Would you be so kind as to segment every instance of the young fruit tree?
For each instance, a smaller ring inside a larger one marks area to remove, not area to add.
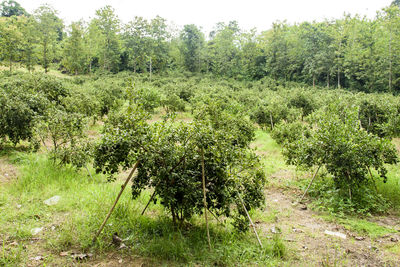
[[[266,181],[262,166],[257,156],[250,150],[249,145],[254,137],[254,129],[251,123],[239,116],[234,116],[222,110],[217,104],[212,107],[204,107],[197,111],[192,123],[174,121],[174,115],[170,114],[161,121],[149,124],[147,120],[149,116],[141,107],[136,105],[131,105],[126,112],[111,115],[105,127],[103,135],[94,152],[95,166],[98,172],[114,174],[121,168],[130,168],[137,161],[137,175],[133,178],[132,191],[133,198],[137,198],[145,188],[153,188],[154,192],[150,201],[159,201],[171,215],[174,222],[180,225],[196,214],[202,214],[205,207],[215,215],[222,215],[234,218],[234,225],[243,231],[248,228],[246,213],[240,199],[244,201],[247,211],[259,207],[264,203],[263,189]],[[204,204],[204,195],[206,191],[206,196]],[[203,191],[203,179],[205,190]]]
[[[328,173],[332,175],[335,187],[343,192],[342,196],[357,201],[358,196],[362,190],[358,190],[370,184],[374,184],[376,177],[372,175],[372,170],[376,170],[385,183],[387,179],[386,174],[387,172],[385,164],[394,164],[398,162],[398,157],[394,146],[389,139],[384,139],[366,131],[360,124],[357,108],[347,104],[333,103],[308,117],[309,123],[303,132],[296,131],[297,127],[292,127],[291,124],[282,124],[277,127],[273,136],[277,137],[284,147],[283,153],[287,159],[287,163],[302,167],[308,168],[315,167],[324,167]],[[288,141],[281,140],[283,136],[289,137]]]

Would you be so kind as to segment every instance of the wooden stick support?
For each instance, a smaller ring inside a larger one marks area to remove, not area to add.
[[[245,206],[244,202],[240,196],[239,192],[238,195],[238,196],[247,216],[252,227],[259,244],[262,249],[263,247],[263,246],[260,240],[254,224],[253,223],[253,222]]]
[[[92,241],[93,244],[103,229],[105,225],[112,213],[122,194],[128,183],[129,182],[138,166],[139,162],[140,161],[137,161],[134,166],[128,177],[125,182],[121,187],[121,189],[117,197],[109,211],[107,215],[99,229],[95,235]]]
[[[319,166],[314,174],[312,179],[310,183],[304,193],[301,198],[298,202],[299,203],[303,200],[310,187],[315,179],[318,172],[321,166],[320,164]]]
[[[141,214],[141,215],[145,215],[144,214],[150,203],[153,199],[156,193],[156,189],[154,187],[154,191],[146,205]]]
[[[92,181],[94,181],[93,176],[92,177],[91,173],[88,168],[86,164],[84,165],[86,166],[84,166],[88,173],[91,178]]]
[[[208,209],[207,208],[206,194],[205,177],[205,173],[204,154],[204,150],[202,149],[201,148],[202,166],[202,178],[203,194],[204,212],[206,224],[207,234],[208,245],[210,250],[211,250],[211,245],[209,229],[208,223],[207,212]]]

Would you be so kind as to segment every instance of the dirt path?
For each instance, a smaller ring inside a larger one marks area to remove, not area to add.
[[[268,209],[276,212],[275,222],[269,223],[259,223],[260,230],[265,235],[272,235],[271,230],[274,226],[276,231],[282,231],[281,238],[286,240],[288,245],[295,254],[290,257],[296,259],[292,264],[303,266],[329,266],[333,265],[344,266],[400,266],[400,255],[396,255],[385,250],[385,246],[390,243],[395,244],[392,240],[400,240],[398,233],[386,237],[373,240],[366,236],[361,236],[355,233],[350,232],[342,226],[328,222],[318,217],[316,213],[308,209],[303,205],[293,205],[294,198],[290,197],[291,191],[284,191],[280,189],[273,188],[266,190],[267,208]],[[325,230],[346,234],[346,239],[325,234]]]
[[[15,166],[8,162],[8,160],[4,158],[0,158],[0,185],[8,183],[17,178],[18,174],[18,172]]]

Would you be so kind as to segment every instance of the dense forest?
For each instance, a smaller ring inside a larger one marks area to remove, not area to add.
[[[35,65],[39,64],[47,71],[51,65],[69,74],[83,74],[98,71],[117,72],[127,70],[140,73],[147,72],[186,71],[206,73],[243,79],[260,79],[267,76],[280,80],[301,82],[307,85],[345,88],[368,92],[400,92],[400,10],[396,0],[390,6],[379,11],[373,20],[358,15],[354,16],[346,15],[339,19],[291,24],[284,22],[275,22],[271,29],[259,33],[255,30],[245,31],[241,29],[237,21],[221,22],[206,36],[198,25],[184,25],[182,29],[171,27],[166,20],[158,16],[150,20],[140,17],[136,17],[126,24],[122,23],[110,5],[95,11],[95,16],[89,21],[78,21],[66,26],[51,6],[45,5],[39,7],[30,15],[15,0],[6,0],[1,3],[0,42],[1,59],[12,70],[14,64],[19,63],[32,70]]]

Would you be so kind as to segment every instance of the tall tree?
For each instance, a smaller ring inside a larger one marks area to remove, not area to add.
[[[19,25],[23,38],[21,46],[21,61],[29,71],[32,71],[37,60],[37,55],[36,48],[38,43],[37,24],[36,20],[31,16],[28,17],[22,16],[18,18],[21,20]]]
[[[180,35],[181,41],[182,39],[181,52],[184,57],[185,66],[188,70],[192,72],[199,71],[201,66],[201,51],[204,46],[204,36],[200,29],[194,24],[185,25]]]
[[[70,27],[70,35],[65,41],[63,49],[63,58],[62,63],[69,72],[74,74],[83,73],[85,69],[87,59],[85,46],[84,39],[84,27],[82,22],[73,22]]]
[[[17,2],[13,0],[4,0],[0,5],[0,13],[2,17],[8,17],[15,16],[28,15],[28,14],[24,8]]]
[[[240,70],[237,63],[237,56],[239,52],[239,46],[238,48],[240,29],[237,21],[232,21],[227,24],[223,23],[218,23],[215,30],[210,33],[211,40],[208,43],[208,51],[210,59],[211,69],[213,72],[220,75],[235,76]]]
[[[149,44],[150,40],[150,25],[148,21],[142,17],[136,17],[125,25],[124,30],[122,37],[123,38],[124,50],[128,57],[128,67],[132,69],[136,73],[138,70],[143,71],[146,69],[146,55],[151,53],[149,52],[150,46]]]
[[[121,49],[120,39],[118,34],[120,30],[120,21],[113,8],[109,5],[96,11],[96,17],[92,21],[92,28],[97,28],[100,34],[97,38],[99,51],[98,50],[99,62],[103,70],[111,71],[116,72],[119,70],[120,57]]]
[[[41,52],[40,61],[46,73],[47,73],[51,63],[56,55],[57,44],[57,40],[60,40],[62,33],[63,24],[60,18],[57,17],[57,13],[51,6],[47,5],[41,5],[35,12],[35,17],[37,21],[37,26],[39,41],[41,48]]]
[[[18,18],[14,16],[9,18],[7,17],[0,17],[0,51],[3,58],[5,60],[9,63],[9,70],[12,71],[12,63],[18,58],[19,54],[19,49],[21,45],[22,39],[22,34],[19,29],[18,25]]]

